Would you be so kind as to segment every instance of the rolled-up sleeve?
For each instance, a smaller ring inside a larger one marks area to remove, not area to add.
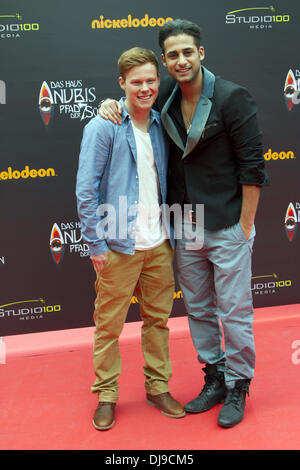
[[[230,96],[224,104],[224,120],[227,132],[229,133],[231,141],[236,158],[239,171],[239,183],[247,185],[265,186],[269,184],[269,177],[266,171],[264,161],[262,139],[262,133],[259,127],[257,119],[257,106],[253,98],[247,89],[240,87],[232,92]]]

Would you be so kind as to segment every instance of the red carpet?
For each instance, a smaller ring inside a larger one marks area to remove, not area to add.
[[[116,414],[117,423],[111,430],[104,432],[96,431],[92,425],[92,418],[96,404],[96,397],[90,393],[90,386],[93,381],[92,352],[93,328],[26,335],[4,338],[6,349],[6,364],[0,364],[1,385],[0,396],[0,450],[11,450],[22,449],[79,450],[100,449],[131,450],[135,449],[184,450],[209,449],[228,450],[247,450],[300,449],[300,331],[299,327],[300,305],[256,309],[254,326],[257,352],[256,374],[251,386],[244,419],[239,425],[231,429],[220,428],[216,423],[221,404],[204,414],[190,415],[178,420],[165,417],[157,410],[146,404],[143,383],[142,367],[143,363],[139,337],[140,324],[126,324],[121,339],[121,348],[123,369],[120,381],[120,398]],[[198,395],[203,383],[203,376],[188,332],[187,318],[170,319],[173,377],[170,384],[171,392],[183,404]]]

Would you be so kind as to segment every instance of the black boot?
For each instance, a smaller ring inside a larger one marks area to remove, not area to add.
[[[218,424],[223,427],[228,428],[232,427],[241,422],[243,418],[246,400],[246,392],[249,397],[249,391],[250,379],[245,379],[243,380],[238,380],[235,384],[234,388],[228,391],[224,405],[221,410],[218,419]]]
[[[227,391],[224,378],[224,373],[218,369],[217,365],[212,365],[208,364],[203,369],[205,373],[205,384],[200,394],[193,400],[188,403],[184,406],[185,411],[192,413],[200,413],[208,410],[217,404],[223,402],[226,396]]]

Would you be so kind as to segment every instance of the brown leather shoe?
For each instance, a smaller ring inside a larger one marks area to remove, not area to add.
[[[93,418],[93,423],[94,427],[98,430],[107,430],[111,428],[115,423],[115,415],[114,417],[116,403],[106,402],[99,402]]]
[[[150,405],[156,407],[161,411],[163,415],[173,418],[180,418],[185,416],[185,412],[181,404],[172,397],[169,392],[166,392],[158,395],[154,395],[146,394],[147,402]]]

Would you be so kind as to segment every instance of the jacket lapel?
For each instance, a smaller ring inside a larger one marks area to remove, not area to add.
[[[186,146],[182,158],[184,158],[194,149],[198,142],[202,134],[210,113],[211,108],[212,104],[210,100],[205,96],[201,95],[200,99],[199,99],[193,119],[190,131],[187,140]]]
[[[175,125],[174,125],[173,121],[169,115],[168,110],[175,96],[178,89],[178,84],[176,84],[170,96],[163,107],[161,111],[161,119],[166,130],[168,134],[179,148],[183,151],[184,151],[184,145]]]
[[[185,147],[178,132],[173,122],[168,113],[168,110],[178,90],[179,85],[176,84],[170,96],[161,110],[161,118],[164,126],[168,134],[179,148],[184,152],[182,158],[185,158],[196,146],[200,139],[208,119],[212,105],[210,98],[212,98],[214,90],[215,77],[212,73],[202,66],[204,77],[204,84],[201,97],[198,102],[193,119],[190,131],[187,140]]]

